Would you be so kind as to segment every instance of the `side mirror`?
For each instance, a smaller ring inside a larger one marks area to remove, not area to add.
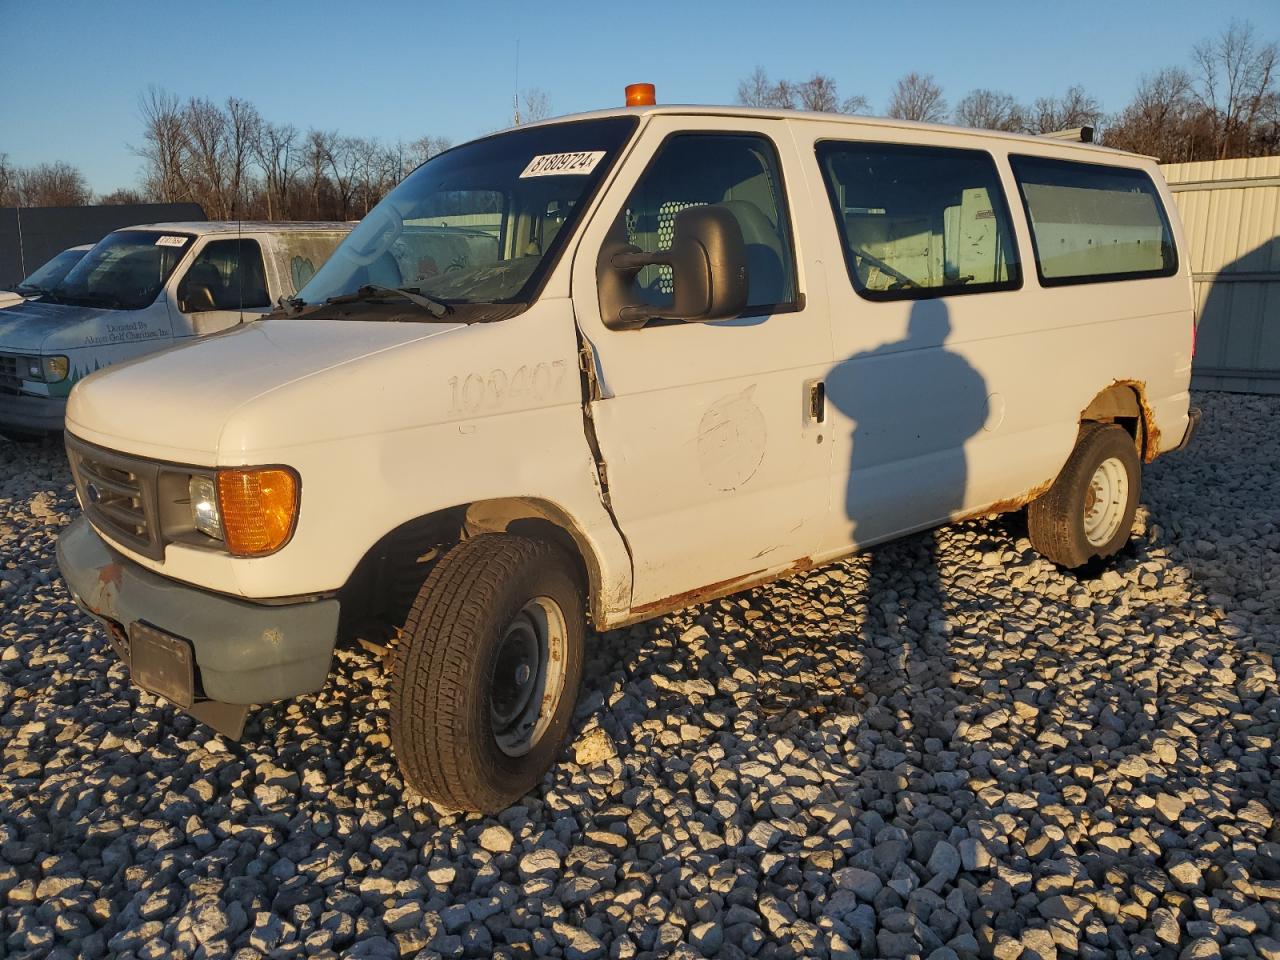
[[[627,243],[624,236],[612,236],[601,251],[597,272],[603,321],[610,329],[635,329],[654,319],[688,322],[702,322],[733,317],[745,310],[748,297],[748,274],[745,245],[740,225],[730,211],[718,205],[703,205],[678,211],[674,221],[674,234],[670,249],[647,254]],[[671,267],[674,291],[673,302],[669,309],[634,303],[633,288],[636,273],[650,265],[665,265]]]

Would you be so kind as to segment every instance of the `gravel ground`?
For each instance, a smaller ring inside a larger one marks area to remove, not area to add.
[[[260,711],[237,746],[130,686],[102,634],[72,605],[54,567],[54,538],[76,508],[59,446],[0,446],[0,955],[184,957],[410,956],[719,957],[1280,957],[1280,854],[1277,663],[1280,646],[1280,399],[1204,394],[1205,422],[1193,450],[1150,466],[1135,542],[1111,567],[1070,576],[1035,557],[1017,518],[972,522],[898,543],[792,580],[599,637],[592,645],[574,743],[535,796],[495,818],[457,817],[405,798],[389,749],[386,686],[374,656],[343,650],[322,693]]]

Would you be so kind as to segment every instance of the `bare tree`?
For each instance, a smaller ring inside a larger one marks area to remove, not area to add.
[[[225,103],[226,133],[226,191],[229,201],[228,215],[242,217],[246,208],[249,176],[248,167],[253,157],[254,147],[258,140],[262,120],[256,108],[249,102],[230,96]]]
[[[918,73],[913,71],[898,80],[886,111],[888,116],[908,120],[932,122],[942,122],[947,117],[947,106],[942,89],[932,75]]]
[[[980,88],[972,91],[958,102],[954,111],[954,119],[957,124],[977,128],[1008,131],[1022,131],[1026,125],[1026,108],[1020,105],[1012,95],[1003,92]]]
[[[341,136],[337,131],[320,133],[317,142],[323,152],[323,160],[327,166],[337,203],[336,210],[338,219],[345,220],[350,219],[357,185],[360,160],[359,142],[357,138]]]
[[[152,84],[139,98],[139,110],[143,125],[143,146],[134,150],[147,164],[143,190],[162,202],[174,202],[191,199],[191,191],[184,172],[186,145],[185,119],[177,97]]]
[[[528,123],[548,119],[552,114],[551,102],[548,94],[540,88],[531,88],[522,92],[520,96],[521,108],[518,113],[516,123]]]
[[[1143,77],[1133,100],[1118,114],[1107,121],[1102,140],[1106,145],[1158,157],[1165,162],[1183,162],[1195,159],[1204,150],[1202,143],[1212,151],[1212,121],[1197,103],[1191,74],[1179,67],[1171,67]]]
[[[867,114],[871,112],[871,103],[869,99],[860,94],[847,97],[842,101],[839,112],[846,114]]]
[[[409,143],[399,146],[400,158],[400,178],[406,175],[422,163],[439,153],[449,149],[452,145],[448,138],[429,135],[425,135]]]
[[[17,186],[17,168],[10,163],[7,153],[0,152],[0,207],[18,206],[19,202]]]
[[[737,101],[743,105],[774,109],[800,109],[822,112],[859,113],[869,110],[869,103],[864,96],[857,95],[841,100],[836,79],[816,71],[808,81],[796,82],[783,79],[773,83],[763,67],[757,66],[753,72],[738,84]]]
[[[93,197],[80,170],[63,161],[56,161],[18,170],[17,191],[21,205],[29,207],[60,206],[79,206],[88,204]]]
[[[1275,102],[1280,95],[1277,85],[1277,72],[1280,53],[1275,42],[1263,43],[1257,39],[1252,24],[1234,20],[1218,37],[1194,47],[1194,59],[1199,70],[1199,100],[1211,112],[1217,157],[1221,159],[1234,155],[1249,155],[1250,139],[1258,120],[1275,109]]]
[[[1051,96],[1038,98],[1032,106],[1028,120],[1030,132],[1041,134],[1084,126],[1097,126],[1102,116],[1101,104],[1079,85],[1072,85],[1061,98]]]
[[[186,178],[191,185],[195,198],[213,219],[226,219],[230,216],[231,200],[227,177],[228,155],[228,119],[220,107],[207,98],[193,98],[187,101],[183,114],[189,174]]]
[[[839,112],[840,102],[836,81],[829,76],[815,72],[810,79],[797,85],[797,99],[801,109],[818,112]]]
[[[135,188],[122,187],[96,198],[96,203],[104,205],[127,205],[140,204],[148,202],[141,192]]]
[[[762,66],[757,66],[747,78],[739,81],[737,90],[737,102],[743,105],[757,107],[767,107],[772,106],[771,99],[773,91],[773,85],[769,78],[767,73]]]
[[[297,130],[291,125],[278,125],[264,121],[258,127],[253,149],[255,159],[264,179],[264,197],[267,219],[289,216],[289,189],[297,164]]]

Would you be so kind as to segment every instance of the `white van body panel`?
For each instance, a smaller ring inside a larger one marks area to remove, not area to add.
[[[878,302],[859,296],[843,267],[842,243],[828,208],[808,235],[826,261],[839,266],[828,273],[833,361],[826,383],[833,462],[831,488],[832,516],[819,555],[829,557],[961,517],[1016,508],[1048,489],[1074,445],[1082,412],[1101,391],[1116,383],[1131,383],[1147,406],[1154,453],[1177,445],[1186,430],[1192,318],[1188,293],[1190,259],[1182,256],[1177,276],[1046,288],[1038,285],[1029,229],[1016,184],[1004,160],[1011,151],[1004,142],[974,131],[910,129],[895,132],[891,142],[987,151],[995,158],[1022,259],[1022,288],[1015,290]],[[884,142],[883,130],[836,122],[793,125],[809,178],[823,188],[814,146],[822,140]],[[1072,145],[1022,138],[1012,153],[1080,159]],[[1107,163],[1141,169],[1163,186],[1153,161],[1106,155]]]
[[[517,498],[545,502],[575,522],[575,533],[591,548],[601,571],[601,595],[617,608],[630,604],[630,566],[626,550],[601,499],[594,462],[584,434],[576,345],[568,301],[542,298],[514,324],[475,325],[273,319],[195,344],[166,356],[162,383],[152,379],[150,362],[128,365],[95,378],[74,392],[67,412],[71,433],[101,446],[197,467],[288,464],[303,478],[299,522],[291,542],[271,556],[245,561],[208,549],[170,543],[163,561],[138,558],[147,568],[224,593],[258,599],[335,591],[345,582],[363,555],[382,535],[425,513],[480,501]],[[92,428],[111,410],[142,408],[149,391],[179,391],[201,371],[218,370],[215,381],[201,380],[208,403],[151,406],[125,437]],[[527,455],[531,438],[536,438],[537,456]]]
[[[743,109],[666,107],[638,111],[644,120],[531,307],[506,321],[473,325],[271,320],[150,360],[89,376],[71,395],[67,425],[79,438],[122,452],[201,467],[285,464],[299,471],[303,488],[296,533],[275,555],[236,560],[216,550],[170,543],[162,561],[119,550],[152,571],[208,590],[254,598],[292,597],[338,590],[373,544],[402,523],[446,508],[494,499],[528,499],[550,504],[601,571],[591,607],[598,627],[627,622],[723,593],[949,518],[1012,509],[1045,489],[1068,458],[1083,412],[1098,394],[1119,383],[1139,394],[1149,457],[1177,446],[1186,431],[1192,326],[1189,264],[1173,205],[1152,161],[1079,144],[918,124]],[[600,317],[596,267],[604,235],[663,138],[674,131],[760,132],[777,147],[792,226],[801,309],[727,321],[608,330]],[[1022,261],[1020,290],[872,303],[854,291],[814,150],[821,138],[954,145],[989,151],[996,159]],[[1046,289],[1038,285],[1026,218],[1003,158],[1009,151],[1131,166],[1148,171],[1159,190],[1181,253],[1177,276]],[[807,416],[813,381],[826,383],[825,416],[818,422]],[[579,346],[588,351],[597,394],[584,397]],[[191,397],[195,374],[217,387]]]
[[[597,254],[610,227],[645,168],[667,137],[680,132],[757,133],[770,138],[786,171],[799,164],[786,123],[736,118],[661,116],[648,122],[624,168],[584,233],[574,265],[575,311],[594,356],[602,397],[591,404],[601,454],[607,466],[611,504],[635,559],[632,605],[639,610],[657,608],[680,593],[790,565],[817,552],[827,511],[830,447],[822,442],[820,426],[805,419],[806,382],[823,377],[829,367],[830,340],[825,291],[810,275],[821,276],[821,265],[806,263],[802,248],[798,272],[805,303],[801,310],[711,323],[674,324],[634,330],[610,330],[603,325],[596,287]],[[798,238],[808,236],[812,215],[803,177],[788,177],[783,184]],[[696,547],[714,541],[714,551]]]

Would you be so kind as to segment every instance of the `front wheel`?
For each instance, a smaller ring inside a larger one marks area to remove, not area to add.
[[[1028,506],[1027,513],[1029,538],[1038,552],[1055,563],[1068,568],[1078,567],[1095,557],[1108,557],[1119,551],[1129,539],[1141,489],[1141,467],[1133,439],[1124,428],[1114,424],[1089,422],[1083,424],[1072,454],[1049,490]]]
[[[391,740],[408,786],[448,808],[492,813],[510,805],[532,789],[551,765],[569,728],[581,677],[586,609],[576,569],[562,550],[553,544],[509,535],[482,535],[456,545],[436,563],[413,604],[392,667]]]

